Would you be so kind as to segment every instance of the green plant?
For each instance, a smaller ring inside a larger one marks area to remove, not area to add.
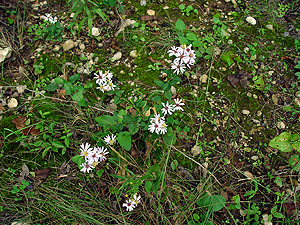
[[[102,10],[103,6],[108,6],[112,7],[113,6],[117,9],[122,13],[124,13],[124,8],[121,3],[124,1],[116,0],[105,0],[101,2],[100,1],[90,0],[68,0],[68,4],[71,4],[71,7],[70,12],[75,13],[73,19],[73,20],[77,20],[76,19],[79,14],[83,13],[82,17],[83,17],[81,21],[78,26],[78,33],[80,32],[81,28],[86,21],[88,22],[88,27],[91,35],[92,29],[93,17],[97,15],[101,17],[100,18],[106,22],[110,19],[108,17]]]
[[[33,67],[35,69],[34,72],[35,75],[41,75],[43,71],[44,67],[42,64],[42,63],[38,64],[34,64]]]
[[[17,12],[14,10],[10,10],[12,11],[8,10],[5,12],[11,15],[11,16],[16,14]],[[8,17],[7,20],[10,25],[14,24],[14,20],[10,17]]]
[[[178,6],[181,11],[183,16],[184,16],[185,13],[186,16],[190,16],[190,12],[193,12],[197,14],[198,13],[197,9],[195,9],[191,6],[193,5],[188,5],[186,8],[185,5],[182,4]]]
[[[60,21],[59,21],[57,22],[53,24],[52,24],[46,28],[46,30],[45,34],[44,34],[47,40],[60,40],[58,41],[62,42],[63,28],[62,26],[61,28]]]
[[[53,82],[48,85],[46,89],[47,91],[52,92],[56,91],[58,89],[64,88],[64,91],[66,95],[70,95],[71,96],[73,100],[77,102],[79,106],[87,107],[87,104],[85,99],[84,98],[83,94],[85,91],[87,89],[91,87],[91,83],[88,84],[84,86],[80,85],[81,84],[76,82],[80,79],[80,75],[78,74],[77,74],[70,77],[69,76],[69,81],[67,81],[61,78],[55,78]]]

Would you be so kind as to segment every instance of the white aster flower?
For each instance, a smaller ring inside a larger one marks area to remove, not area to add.
[[[171,50],[168,51],[169,55],[169,56],[173,56],[174,54],[175,57],[179,57],[180,53],[180,51],[178,47],[174,46],[173,47],[172,45]]]
[[[106,78],[102,71],[100,70],[99,69],[98,73],[94,73],[95,77],[93,78],[96,79],[96,83],[100,85],[104,83],[106,83],[106,79],[104,78]]]
[[[99,156],[99,162],[105,161],[106,159],[105,155],[109,154],[109,153],[106,148],[102,147],[98,147],[96,151],[97,151],[97,155]]]
[[[139,202],[140,204],[141,198],[142,197],[136,194],[134,194],[132,199],[130,200],[133,201],[135,204],[136,206]]]
[[[99,87],[96,87],[96,89],[100,89],[104,94],[104,91],[107,91],[107,87],[103,84],[99,84]]]
[[[94,147],[94,148],[87,157],[88,162],[91,164],[95,163],[93,162],[98,162],[98,161],[100,157],[99,153],[98,152],[96,147]]]
[[[194,64],[195,62],[196,57],[195,52],[194,50],[190,50],[188,54],[187,52],[182,59],[182,60],[190,69],[190,65]]]
[[[167,124],[164,122],[163,121],[160,125],[161,129],[160,130],[160,134],[165,134],[167,131]]]
[[[180,72],[182,73],[184,72],[186,67],[185,66],[183,63],[175,60],[174,61],[171,65],[171,69],[173,69],[175,74],[176,72],[177,74],[177,76]]]
[[[113,89],[117,86],[113,84],[112,81],[109,80],[104,87],[106,88],[106,90],[110,91],[111,90],[115,90]]]
[[[156,121],[155,122],[150,124],[148,128],[148,129],[151,133],[155,133],[154,132],[158,134],[160,133],[161,128],[161,124]]]
[[[90,148],[90,144],[86,143],[85,144],[81,144],[80,146],[80,150],[81,150],[80,156],[88,157],[90,155],[93,150],[93,148]]]
[[[127,207],[126,208],[127,211],[131,211],[136,207],[135,203],[131,200],[127,200],[125,201],[127,202],[123,203],[123,207]]]
[[[116,139],[116,135],[112,135],[114,134],[110,135],[112,136],[108,135],[104,137],[104,141],[109,145],[113,145],[115,143]]]
[[[83,163],[82,165],[79,165],[83,168],[79,171],[83,171],[81,172],[85,173],[87,172],[88,174],[90,170],[91,171],[94,167],[90,164],[87,162]]]
[[[174,110],[179,110],[183,111],[183,108],[181,106],[185,105],[182,101],[182,99],[176,98],[178,99],[174,99],[175,103],[174,107],[175,105]]]
[[[173,110],[174,106],[169,104],[167,100],[167,103],[165,104],[166,103],[162,103],[163,107],[162,109],[161,109],[163,114],[166,116],[167,114],[172,115],[172,114],[174,110],[174,108]]]

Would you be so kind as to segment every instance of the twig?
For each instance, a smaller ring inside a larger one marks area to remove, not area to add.
[[[215,176],[202,165],[196,161],[185,154],[176,148],[172,145],[171,146],[172,148],[180,153],[185,157],[192,161],[198,165],[203,169],[207,171],[217,182],[219,184],[222,186],[222,185]]]

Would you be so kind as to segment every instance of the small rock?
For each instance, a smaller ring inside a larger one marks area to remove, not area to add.
[[[281,121],[277,123],[277,128],[280,129],[285,129],[285,124]]]
[[[265,28],[271,29],[269,30],[273,30],[273,25],[269,24],[265,26],[267,27]]]
[[[67,51],[75,47],[75,42],[74,44],[73,40],[67,40],[63,45],[63,50],[66,51]]]
[[[259,160],[258,159],[258,156],[252,156],[251,159],[255,161]]]
[[[89,70],[84,67],[78,67],[77,69],[77,73],[82,74],[89,74]]]
[[[256,20],[252,17],[250,16],[246,18],[246,21],[252,25],[255,25],[256,24]]]
[[[17,99],[13,98],[12,98],[8,100],[8,104],[7,104],[9,108],[16,108],[18,105],[18,103]]]
[[[12,221],[11,225],[29,225],[27,222],[17,221],[13,222]]]
[[[3,48],[0,47],[0,63],[4,61],[5,59],[10,57],[11,55],[12,49],[11,47],[7,47],[3,49]]]
[[[122,55],[122,53],[120,52],[118,52],[112,57],[111,61],[113,62],[118,60],[121,59]]]
[[[250,111],[248,110],[242,110],[242,113],[245,115],[249,115],[250,113]]]
[[[214,50],[214,55],[216,56],[221,54],[221,49],[219,47],[215,47]]]
[[[247,54],[249,50],[249,48],[247,47],[244,48],[244,53],[246,53]]]
[[[100,35],[100,29],[98,28],[92,27],[92,36],[95,36],[96,37]]]
[[[191,149],[191,153],[195,156],[199,155],[201,153],[202,149],[199,148],[201,147],[196,145]]]
[[[54,46],[53,51],[57,51],[61,48],[60,47],[59,45],[55,45],[55,48]]]
[[[147,9],[147,14],[151,16],[154,16],[155,15],[155,11],[150,9],[148,11]]]
[[[140,2],[140,6],[145,6],[146,4],[146,0],[141,0]]]
[[[22,86],[17,86],[16,89],[19,94],[23,93],[27,87],[27,85],[20,85]]]
[[[76,13],[71,13],[70,16],[70,18],[73,18],[75,14]]]
[[[118,31],[115,33],[115,37],[116,36],[121,32],[124,31],[125,27],[129,26],[133,26],[133,25],[136,21],[134,20],[128,19],[123,22],[121,24]]]
[[[132,58],[136,58],[137,56],[137,50],[132,50],[130,53],[130,55]]]
[[[168,6],[164,6],[163,9],[166,10],[170,8]]]
[[[262,114],[263,113],[259,110],[257,113],[257,116],[261,116]]]
[[[244,174],[247,178],[253,179],[254,178],[253,174],[248,171],[245,171]]]
[[[203,83],[207,83],[208,76],[205,74],[203,74],[199,79],[199,81]]]
[[[85,45],[82,43],[80,43],[79,46],[80,50],[83,51],[85,50]]]

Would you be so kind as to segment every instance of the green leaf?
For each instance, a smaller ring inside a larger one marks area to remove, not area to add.
[[[65,92],[67,95],[71,95],[72,94],[77,90],[77,86],[74,85],[69,82],[65,82],[64,85]]]
[[[67,82],[61,78],[57,77],[59,78],[56,78],[54,79],[55,83],[60,84],[64,84],[62,83]]]
[[[80,79],[80,75],[78,74],[74,75],[73,75],[69,77],[69,81],[72,83],[74,83]]]
[[[283,185],[282,180],[280,177],[276,177],[275,181],[274,182],[280,187],[284,186]]]
[[[120,132],[117,137],[117,140],[121,146],[123,148],[128,151],[131,149],[131,136],[129,132],[127,131],[123,131],[125,132]]]
[[[210,196],[210,201],[212,206],[211,210],[214,212],[221,210],[225,205],[226,201],[226,200],[223,196],[219,195],[212,195],[214,196]]]
[[[114,124],[116,122],[113,118],[112,116],[108,115],[102,115],[104,116],[96,117],[95,120],[96,122],[105,129],[109,127],[107,126]]]
[[[293,68],[300,69],[300,61],[297,61],[297,65]]]
[[[101,169],[99,171],[98,169],[96,173],[98,177],[101,177],[104,171],[105,170]]]
[[[162,81],[155,80],[154,82],[160,87],[162,88],[164,86],[164,82]]]
[[[78,105],[81,106],[86,107],[88,106],[83,96],[83,93],[80,91],[78,91],[73,94],[75,95],[72,95],[72,99],[75,101],[77,101]]]
[[[180,37],[178,38],[181,45],[186,44],[187,46],[190,42],[187,40],[188,39],[182,36],[178,36]]]
[[[82,165],[80,164],[84,163],[85,159],[81,156],[79,154],[74,156],[70,159],[78,165]]]
[[[50,143],[52,144],[52,145],[58,148],[64,148],[65,147],[62,143],[55,141]]]
[[[275,212],[273,215],[274,217],[279,218],[283,218],[284,217],[283,214],[279,213],[280,212]]]
[[[62,155],[64,155],[66,151],[66,147],[65,146],[62,150]]]
[[[297,172],[299,172],[300,170],[300,160],[299,155],[295,155],[289,159],[289,165]]]
[[[168,131],[164,137],[163,139],[165,144],[168,145],[172,145],[174,144],[176,140],[176,136],[175,133],[171,132],[173,131],[168,130]]]
[[[180,31],[186,30],[185,29],[185,25],[183,21],[179,19],[178,19],[176,23],[175,24],[176,29]]]
[[[274,138],[270,141],[269,146],[270,146],[283,152],[291,152],[293,149],[291,144],[290,143],[291,134],[287,132],[283,132],[278,136]]]
[[[54,81],[53,83],[51,83],[47,86],[46,90],[50,92],[52,92],[56,91],[57,87],[57,85]]]
[[[171,87],[168,81],[167,83],[165,83],[163,87],[163,91],[167,91],[170,90]]]
[[[148,181],[145,182],[145,189],[148,194],[151,190],[152,186],[152,182],[148,180]]]
[[[164,96],[169,100],[173,99],[172,98],[172,93],[168,90],[169,91],[164,91]]]
[[[195,40],[192,44],[193,47],[198,47],[202,45],[202,41],[199,40]]]
[[[186,38],[190,41],[196,41],[197,40],[197,36],[193,33],[187,33]],[[195,47],[194,45],[193,47]]]
[[[218,17],[213,17],[213,21],[215,24],[219,24],[222,23],[219,19]]]
[[[136,134],[134,133],[138,132],[139,129],[137,124],[133,123],[131,123],[128,125],[129,131],[131,134]]]
[[[96,8],[92,10],[99,15],[106,23],[108,19],[109,20],[108,16],[100,9],[99,8]]]
[[[161,101],[161,97],[159,96],[154,96],[152,99],[153,101],[157,103],[157,102]],[[147,111],[147,110],[146,109],[146,111]]]

